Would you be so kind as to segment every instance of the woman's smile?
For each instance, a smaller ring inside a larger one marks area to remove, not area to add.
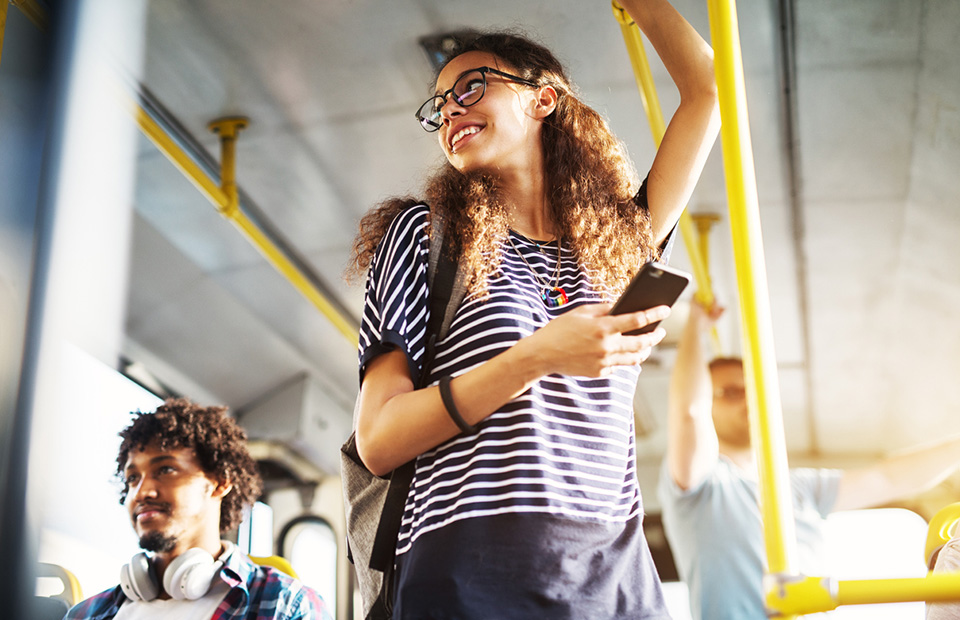
[[[483,130],[483,126],[471,124],[456,131],[452,136],[450,140],[450,148],[451,152],[456,153],[459,147],[471,140],[473,136]]]

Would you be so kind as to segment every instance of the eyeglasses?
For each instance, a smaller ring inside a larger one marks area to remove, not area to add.
[[[418,110],[416,114],[417,119],[425,131],[430,132],[436,131],[442,126],[441,111],[449,95],[453,94],[454,99],[461,107],[469,107],[479,102],[485,93],[486,83],[486,73],[492,73],[511,81],[533,87],[538,87],[535,82],[485,66],[468,71],[459,77],[452,87],[441,95],[436,95],[426,101]]]

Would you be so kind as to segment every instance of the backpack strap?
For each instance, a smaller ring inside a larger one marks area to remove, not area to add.
[[[450,241],[444,242],[444,220],[432,210],[431,217],[430,246],[428,272],[428,287],[430,298],[430,310],[427,328],[427,341],[425,355],[416,389],[425,388],[434,359],[436,342],[446,336],[458,307],[466,292],[463,275],[459,272],[457,255]],[[412,460],[391,472],[390,483],[372,551],[370,567],[385,573],[384,593],[393,585],[387,582],[387,575],[392,576],[396,545],[404,507],[414,472],[414,461]]]
[[[419,388],[425,387],[428,370],[433,364],[436,343],[447,335],[457,310],[466,293],[466,288],[463,275],[458,268],[458,255],[452,241],[445,237],[445,221],[439,213],[431,212],[431,224],[430,247],[428,270],[428,288],[430,292],[430,313],[426,332],[428,336],[426,354],[424,360]]]

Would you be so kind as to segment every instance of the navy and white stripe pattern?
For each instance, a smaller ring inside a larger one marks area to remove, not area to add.
[[[639,368],[623,366],[604,379],[549,375],[480,423],[476,434],[456,437],[419,457],[398,540],[398,553],[407,552],[420,536],[460,520],[509,513],[545,513],[575,520],[599,523],[621,523],[641,517],[642,505],[636,474],[634,423],[632,402]],[[525,264],[508,242],[502,245],[500,271],[489,281],[489,296],[482,300],[470,293],[462,302],[446,338],[438,343],[436,357],[428,382],[433,385],[444,375],[457,376],[493,357],[562,313],[584,304],[601,301],[570,251],[561,248],[560,284],[570,299],[564,306],[549,309],[540,298],[541,286],[530,266],[552,284],[557,262],[557,242],[538,245],[511,230],[512,242],[530,265]],[[419,205],[398,215],[378,249],[370,271],[360,341],[361,368],[375,356],[393,347],[406,352],[414,380],[419,375],[427,317],[428,208]]]

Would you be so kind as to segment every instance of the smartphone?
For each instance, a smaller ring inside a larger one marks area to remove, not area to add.
[[[643,265],[631,281],[624,292],[609,313],[613,315],[643,310],[662,305],[672,306],[689,283],[690,275],[657,262],[652,261]],[[641,328],[623,333],[627,335],[637,335],[653,331],[659,323],[658,321]]]

